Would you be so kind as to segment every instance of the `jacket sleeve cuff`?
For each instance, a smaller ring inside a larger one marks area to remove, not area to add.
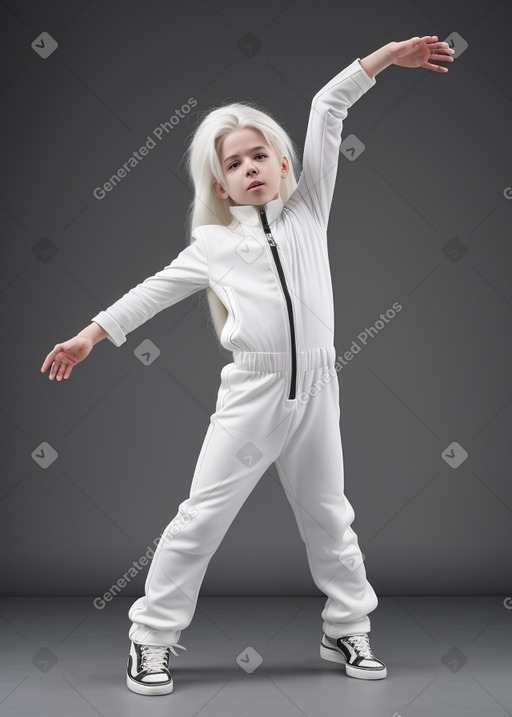
[[[100,311],[97,315],[91,318],[91,320],[99,324],[107,333],[107,337],[114,345],[118,347],[126,341],[126,335],[122,329],[110,315],[105,311]]]
[[[354,81],[362,90],[366,92],[369,88],[376,84],[376,77],[371,78],[366,72],[359,62],[360,58],[356,58],[356,59],[353,63],[355,71],[351,76]]]

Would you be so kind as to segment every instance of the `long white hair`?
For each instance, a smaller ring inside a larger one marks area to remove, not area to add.
[[[222,139],[227,135],[240,128],[254,128],[262,133],[266,142],[279,160],[286,155],[291,169],[279,185],[279,195],[284,204],[297,186],[294,169],[298,167],[297,153],[294,143],[282,127],[268,114],[248,102],[237,102],[207,110],[194,132],[185,153],[186,171],[194,189],[194,195],[187,212],[186,222],[187,244],[194,240],[191,235],[196,227],[207,224],[229,225],[235,219],[229,210],[230,199],[224,200],[217,196],[213,190],[212,184],[215,179],[224,186],[224,177],[217,152]],[[208,287],[206,291],[213,326],[219,340],[227,317],[227,310],[212,289]]]

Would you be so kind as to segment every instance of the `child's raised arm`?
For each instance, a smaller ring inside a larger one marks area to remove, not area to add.
[[[349,109],[366,91],[376,84],[376,80],[367,74],[357,58],[340,72],[316,93],[312,101],[304,145],[302,171],[295,191],[287,202],[291,208],[296,203],[303,202],[322,229],[326,232],[336,179],[343,124]]]
[[[321,88],[313,98],[304,145],[303,167],[296,191],[289,200],[290,206],[302,199],[322,228],[326,231],[336,178],[343,125],[349,109],[366,91],[376,84],[375,75],[392,64],[404,67],[420,67],[440,72],[448,72],[446,67],[430,64],[430,60],[454,60],[447,55],[454,52],[445,42],[438,42],[437,36],[413,37],[405,41],[388,43],[363,59],[357,58]]]

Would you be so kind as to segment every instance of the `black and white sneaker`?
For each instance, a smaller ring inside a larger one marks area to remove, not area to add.
[[[171,646],[156,646],[139,644],[132,641],[127,666],[127,686],[131,691],[144,695],[159,695],[168,694],[173,691],[173,679],[167,663],[172,649],[173,655],[179,656],[172,648],[177,647],[186,648],[178,644]]]
[[[379,660],[375,658],[371,649],[367,633],[345,636],[337,639],[328,637],[324,632],[320,648],[320,654],[323,659],[340,663],[345,665],[346,675],[362,679],[381,679],[386,677],[387,671],[385,664]]]

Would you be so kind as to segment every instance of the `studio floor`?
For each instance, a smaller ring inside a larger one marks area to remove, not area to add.
[[[388,677],[379,681],[361,680],[346,676],[343,666],[321,659],[319,652],[324,597],[200,597],[191,626],[183,631],[179,642],[188,650],[177,649],[179,657],[170,656],[175,691],[165,696],[140,696],[127,690],[125,670],[129,647],[127,611],[135,598],[116,597],[101,610],[94,607],[93,598],[0,597],[0,716],[5,717],[95,717],[124,717],[154,715],[264,717],[321,717],[340,714],[349,717],[502,717],[512,714],[512,598],[505,596],[473,597],[380,597],[378,607],[371,615],[370,641],[375,655],[387,665]]]

